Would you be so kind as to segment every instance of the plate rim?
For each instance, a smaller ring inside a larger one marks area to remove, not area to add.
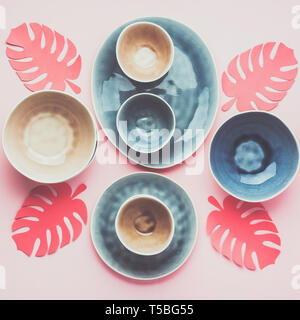
[[[140,17],[123,23],[117,27],[111,32],[108,35],[102,42],[99,46],[93,62],[91,77],[91,88],[93,109],[95,113],[97,121],[99,122],[101,129],[104,133],[110,143],[123,155],[130,161],[134,162],[134,163],[143,167],[157,170],[161,170],[171,168],[177,165],[183,164],[186,160],[190,158],[205,142],[214,125],[219,107],[220,97],[220,82],[217,71],[217,66],[215,57],[212,52],[209,48],[206,40],[190,27],[186,23],[173,19],[167,17],[159,16],[148,16],[144,17]],[[107,133],[107,128],[104,128],[101,121],[96,108],[96,101],[94,89],[95,65],[99,55],[99,53],[105,43],[109,38],[113,32],[114,32],[119,28],[125,25],[136,22],[144,20],[142,19],[161,19],[166,20],[180,24],[192,31],[203,43],[208,51],[212,60],[212,65],[213,63],[216,82],[216,107],[210,124],[207,129],[207,131],[203,140],[197,148],[196,148],[181,160],[172,163],[166,164],[161,164],[159,167],[153,166],[150,164],[144,164],[137,161],[133,158],[126,152],[118,147],[115,143],[108,138]]]
[[[90,233],[93,245],[98,255],[104,263],[108,267],[115,272],[127,278],[143,281],[148,281],[160,279],[166,277],[179,269],[186,263],[188,259],[191,255],[194,249],[198,239],[199,229],[199,221],[195,206],[191,198],[185,189],[180,185],[172,179],[161,174],[152,172],[141,171],[139,172],[134,172],[126,175],[113,181],[101,194],[98,198],[95,205],[91,216],[90,225]],[[195,216],[196,222],[195,236],[190,249],[184,259],[177,267],[170,271],[162,275],[154,277],[147,278],[141,277],[136,277],[117,270],[117,268],[113,267],[107,262],[98,249],[94,238],[93,231],[95,227],[94,223],[96,211],[96,209],[103,195],[111,186],[119,181],[119,180],[127,178],[134,175],[139,175],[143,174],[155,176],[162,177],[172,183],[173,183],[185,192],[188,198],[191,202],[192,207],[194,216]]]

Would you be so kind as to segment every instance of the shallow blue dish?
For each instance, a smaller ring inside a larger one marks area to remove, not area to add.
[[[144,172],[131,174],[120,179],[111,185],[102,195],[98,201],[92,217],[91,226],[91,230],[92,240],[96,250],[104,262],[115,271],[125,276],[136,279],[146,280],[156,279],[167,275],[175,271],[186,261],[194,246],[197,234],[197,217],[192,203],[188,195],[181,187],[171,180],[159,174]],[[139,194],[150,195],[155,197],[162,201],[170,210],[173,216],[175,224],[174,236],[169,246],[160,254],[149,256],[138,255],[126,249],[118,239],[115,229],[115,219],[121,205],[129,198]]]
[[[242,200],[252,202],[259,202],[268,200],[274,197],[286,189],[297,173],[299,162],[299,153],[297,143],[293,135],[285,124],[277,117],[268,113],[260,111],[252,111],[237,115],[231,118],[222,125],[216,133],[212,141],[210,149],[210,164],[211,170],[216,180],[225,191]]]
[[[175,21],[166,18],[152,17],[131,21],[115,30],[104,43],[99,51],[95,61],[92,77],[92,90],[93,102],[98,120],[108,139],[124,154],[133,161],[147,167],[156,168],[167,168],[182,162],[193,154],[203,142],[212,126],[217,111],[218,85],[215,64],[207,47],[196,33],[184,25]],[[157,160],[151,164],[151,155],[141,154],[132,150],[125,144],[119,141],[119,136],[116,126],[116,113],[124,101],[131,96],[143,92],[150,92],[158,95],[167,101],[174,111],[176,122],[175,136],[171,139],[169,158],[164,155],[164,148],[156,153],[152,158]],[[126,77],[117,63],[115,49],[118,36],[127,25],[138,21],[147,21],[155,23],[164,28],[171,37],[174,45],[174,61],[169,71],[162,79],[148,84],[135,82]],[[190,132],[183,131],[190,128]]]
[[[148,93],[143,93],[132,96],[124,102],[118,111],[116,121],[117,129],[122,139],[130,148],[143,153],[149,153],[157,151],[167,144],[173,135],[175,127],[175,116],[170,106],[159,96]]]

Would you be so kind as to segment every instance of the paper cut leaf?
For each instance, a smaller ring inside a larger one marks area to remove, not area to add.
[[[62,35],[46,26],[35,23],[30,23],[29,28],[25,22],[19,26],[11,30],[9,36],[6,41],[7,46],[6,50],[6,54],[9,59],[10,66],[14,69],[26,88],[32,91],[44,90],[47,85],[49,89],[64,91],[67,83],[76,94],[80,93],[81,89],[77,85],[70,81],[78,78],[81,70],[81,56],[77,55],[77,51],[73,43],[69,39],[65,39]],[[30,31],[33,35],[33,39],[31,38]]]
[[[81,199],[74,199],[87,188],[84,184],[79,185],[73,194],[70,186],[66,183],[60,183],[49,186],[45,185],[40,185],[31,190],[29,195],[24,202],[20,210],[18,211],[12,226],[12,230],[14,233],[12,237],[16,244],[18,250],[22,251],[29,256],[33,253],[36,241],[39,239],[39,245],[35,255],[40,257],[56,252],[58,248],[61,248],[78,238],[82,230],[82,224],[87,224],[87,209],[85,204]],[[71,229],[73,234],[71,240]],[[50,233],[50,239],[47,233]],[[57,230],[60,229],[60,234]]]
[[[222,111],[228,111],[235,103],[237,108],[241,112],[256,109],[267,111],[274,109],[282,99],[286,96],[287,92],[292,86],[294,82],[298,71],[297,64],[298,63],[294,55],[294,51],[286,46],[282,43],[269,42],[265,44],[261,44],[238,55],[229,63],[227,71],[222,74],[222,87],[225,95],[233,98],[222,106]]]
[[[280,252],[281,241],[276,227],[269,215],[261,203],[252,203],[241,201],[231,196],[227,196],[224,200],[223,207],[219,204],[215,198],[211,196],[207,200],[218,209],[210,213],[207,220],[206,230],[211,239],[211,243],[214,248],[225,257],[234,262],[241,267],[245,267],[250,270],[256,270],[257,266],[253,257],[255,254],[259,268],[262,269],[271,264],[274,264]]]

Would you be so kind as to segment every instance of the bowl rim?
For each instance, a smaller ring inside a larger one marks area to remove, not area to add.
[[[155,94],[147,92],[141,92],[143,93],[138,93],[131,96],[124,101],[119,108],[117,112],[116,119],[116,124],[117,130],[121,138],[126,144],[129,148],[137,152],[139,152],[145,154],[151,154],[156,152],[160,150],[166,145],[167,145],[173,136],[176,128],[176,118],[174,112],[172,108],[166,100],[159,96]],[[153,149],[150,149],[148,152],[132,146],[128,144],[128,140],[123,134],[121,129],[120,131],[119,122],[119,118],[121,113],[124,109],[129,101],[136,99],[136,98],[140,96],[151,96],[162,101],[163,103],[167,108],[170,112],[173,122],[172,128],[171,129],[166,140],[159,146]]]
[[[299,156],[300,158],[299,149],[299,144],[294,133],[292,131],[280,118],[272,113],[266,111],[260,110],[249,110],[244,112],[236,114],[232,116],[224,122],[220,124],[214,133],[210,143],[208,152],[209,158],[209,167],[212,175],[214,179],[221,188],[226,192],[232,196],[242,201],[248,202],[252,203],[263,202],[270,200],[274,198],[283,192],[291,185],[295,178],[299,170],[300,165]],[[229,190],[224,186],[220,182],[215,175],[211,165],[211,158],[212,146],[216,135],[219,131],[227,122],[236,117],[245,115],[250,113],[260,113],[265,114],[278,120],[285,126],[290,133],[294,140],[295,141],[296,149],[298,156],[297,166],[293,175],[290,179],[288,183],[281,189],[275,193],[268,197],[262,197],[254,200],[252,199],[248,199],[245,197],[235,195],[232,191]]]
[[[164,28],[157,24],[152,22],[146,21],[137,21],[132,23],[131,23],[124,28],[120,33],[117,40],[116,45],[115,51],[116,55],[116,58],[119,65],[124,74],[129,78],[135,81],[142,83],[149,83],[154,82],[160,79],[167,74],[167,73],[170,69],[173,63],[174,59],[174,45],[171,37],[167,31]],[[132,27],[136,25],[145,25],[145,24],[154,26],[155,27],[159,29],[165,34],[170,44],[171,48],[171,53],[167,67],[156,77],[147,80],[134,77],[129,73],[127,71],[123,64],[121,62],[121,58],[119,54],[119,49],[120,43],[125,32]]]
[[[40,183],[50,184],[59,183],[72,179],[86,169],[92,162],[95,157],[98,145],[99,136],[98,135],[98,130],[97,125],[92,113],[84,103],[79,99],[72,94],[57,90],[51,90],[45,89],[34,92],[29,93],[18,102],[14,106],[9,112],[8,116],[6,118],[2,131],[2,146],[5,155],[9,162],[13,167],[16,170],[24,176],[33,181]],[[94,146],[90,155],[90,157],[82,167],[74,172],[72,175],[63,179],[52,180],[50,179],[37,179],[36,177],[32,177],[26,173],[22,172],[22,170],[16,165],[14,161],[10,156],[8,151],[6,147],[5,136],[6,129],[9,121],[14,111],[18,109],[23,102],[27,99],[31,98],[32,96],[42,94],[42,93],[59,94],[67,96],[72,98],[76,100],[83,107],[84,107],[88,114],[93,126],[94,130]]]
[[[175,222],[171,211],[166,204],[161,201],[161,200],[154,196],[141,193],[142,194],[137,194],[130,197],[123,202],[120,207],[115,218],[115,230],[118,238],[125,248],[134,253],[139,255],[146,256],[151,256],[159,254],[168,248],[173,238],[175,229]],[[162,248],[153,252],[149,253],[142,252],[138,250],[135,250],[131,248],[125,242],[122,238],[122,237],[119,230],[118,223],[120,218],[120,214],[124,207],[129,203],[134,200],[143,199],[141,198],[145,198],[157,202],[164,207],[164,208],[168,213],[168,215],[171,219],[171,231],[169,235],[168,239]]]

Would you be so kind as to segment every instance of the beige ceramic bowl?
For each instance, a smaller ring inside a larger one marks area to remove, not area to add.
[[[175,226],[174,220],[171,212],[165,204],[155,197],[148,195],[141,194],[132,197],[123,203],[118,212],[115,221],[115,228],[117,236],[123,245],[129,250],[137,254],[147,256],[159,254],[167,248],[171,242],[173,238]]]
[[[116,52],[117,60],[123,72],[130,78],[139,82],[151,82],[157,80],[166,74],[169,70],[173,62],[174,54],[174,48],[173,43],[168,33],[161,27],[153,23],[147,22],[138,22],[129,25],[121,32],[117,41]]]
[[[55,183],[67,180],[75,176],[87,167],[95,154],[97,143],[97,130],[95,122],[91,114],[85,106],[71,95],[57,91],[44,90],[30,95],[20,102],[12,111],[8,117],[4,127],[2,139],[3,147],[6,155],[11,164],[21,173],[32,180],[44,183]]]

